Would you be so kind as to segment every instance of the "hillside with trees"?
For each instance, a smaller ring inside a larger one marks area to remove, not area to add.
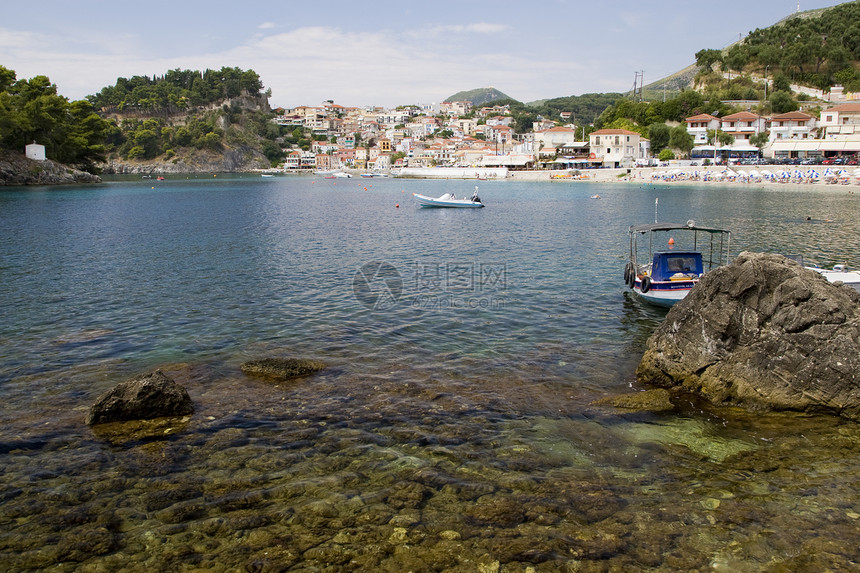
[[[215,169],[229,171],[251,168],[265,168],[280,161],[284,155],[279,142],[284,135],[283,129],[270,121],[273,116],[268,104],[269,91],[262,93],[263,85],[257,73],[252,70],[224,67],[219,70],[172,70],[159,77],[136,76],[118,79],[115,85],[106,87],[88,99],[110,123],[106,144],[109,171],[142,170],[156,165],[161,170],[194,171]]]
[[[792,92],[792,85],[804,85],[828,91],[835,84],[843,85],[846,91],[860,91],[860,2],[851,2],[834,7],[795,14],[770,27],[753,31],[743,40],[724,50],[704,49],[696,53],[697,72],[693,84],[696,89],[686,89],[662,102],[656,90],[649,93],[652,101],[636,101],[627,97],[618,100],[601,114],[595,122],[595,128],[619,128],[635,131],[650,139],[652,152],[656,155],[663,149],[687,155],[694,144],[686,132],[685,118],[703,113],[721,116],[748,109],[763,115],[785,113],[799,109],[799,100],[809,100],[808,95]],[[730,145],[734,138],[720,131],[709,134],[710,141]],[[767,142],[761,136],[750,142],[762,147]],[[817,108],[806,106],[805,112],[815,114]]]
[[[256,95],[261,92],[263,85],[257,73],[252,70],[243,70],[239,68],[223,67],[219,70],[198,71],[174,69],[159,77],[135,76],[128,78],[118,78],[114,86],[107,86],[98,93],[87,98],[96,109],[108,113],[119,111],[128,113],[141,112],[151,115],[168,115],[187,112],[195,108],[238,97],[244,93]]]
[[[445,101],[449,102],[466,101],[470,102],[474,106],[480,106],[491,103],[494,103],[500,100],[507,100],[512,98],[498,90],[492,87],[488,87],[458,92],[447,98]]]
[[[705,71],[716,67],[725,72],[750,73],[772,77],[784,75],[793,83],[828,90],[833,84],[840,84],[848,91],[860,91],[860,2],[849,2],[830,8],[795,14],[768,28],[754,30],[744,39],[725,50],[704,49],[696,54],[697,65]]]
[[[47,76],[37,76],[30,79],[19,79],[13,70],[0,66],[0,148],[21,153],[26,145],[35,141],[45,146],[46,158],[89,172],[95,173],[105,157],[106,147],[104,142],[111,125],[98,115],[90,102],[85,100],[71,101],[58,94],[57,87]]]

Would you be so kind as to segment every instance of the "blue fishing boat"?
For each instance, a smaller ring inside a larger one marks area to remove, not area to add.
[[[633,226],[629,227],[630,243],[629,260],[624,269],[625,284],[644,301],[661,307],[670,307],[687,295],[705,273],[715,268],[729,263],[730,251],[730,230],[698,226],[691,220],[685,224],[659,223]],[[675,235],[679,235],[680,248],[675,250],[676,242]],[[644,236],[648,236],[646,249]],[[663,249],[656,245],[667,245]],[[681,235],[686,235],[682,240]]]

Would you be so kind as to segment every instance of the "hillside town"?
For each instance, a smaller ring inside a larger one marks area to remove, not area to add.
[[[598,129],[577,124],[570,113],[563,112],[556,118],[539,118],[528,132],[518,133],[508,105],[475,107],[468,101],[443,102],[439,105],[401,106],[394,109],[346,107],[329,100],[318,106],[305,106],[279,110],[275,121],[280,125],[308,130],[315,136],[308,150],[295,149],[289,152],[282,168],[286,171],[314,170],[323,171],[350,169],[381,172],[401,168],[445,167],[450,168],[505,168],[509,170],[621,168],[658,164],[651,152],[649,140],[636,132],[623,129]],[[686,129],[695,142],[688,159],[719,163],[743,160],[790,163],[835,161],[846,164],[856,164],[860,147],[860,103],[840,94],[834,101],[818,101],[814,106],[822,110],[817,116],[800,111],[762,116],[748,110],[719,117],[709,114],[699,114],[686,118]],[[712,142],[715,132],[730,135],[731,143],[715,146]],[[766,140],[758,134],[767,134]]]

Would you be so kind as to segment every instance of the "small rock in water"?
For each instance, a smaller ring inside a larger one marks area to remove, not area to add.
[[[280,381],[284,381],[313,374],[324,369],[327,366],[322,362],[311,360],[290,358],[286,359],[276,358],[266,358],[264,359],[249,361],[241,364],[240,368],[245,374]]]

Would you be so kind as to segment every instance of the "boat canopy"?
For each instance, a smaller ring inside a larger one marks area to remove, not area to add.
[[[730,233],[730,231],[723,229],[697,226],[693,223],[689,222],[685,224],[673,223],[661,223],[637,225],[628,227],[631,234],[636,233],[644,234],[650,232],[678,230],[685,230],[698,231],[710,233]]]
[[[662,232],[679,231],[692,232],[693,242],[691,252],[702,253],[701,260],[696,266],[696,274],[702,274],[702,272],[730,262],[731,232],[725,229],[697,226],[692,219],[684,223],[658,223],[629,226],[630,244],[630,261],[638,273],[647,270],[647,265],[656,264],[657,260],[653,241],[656,233]],[[648,234],[647,258],[640,258],[640,251],[639,236]],[[646,266],[640,268],[640,261]]]

